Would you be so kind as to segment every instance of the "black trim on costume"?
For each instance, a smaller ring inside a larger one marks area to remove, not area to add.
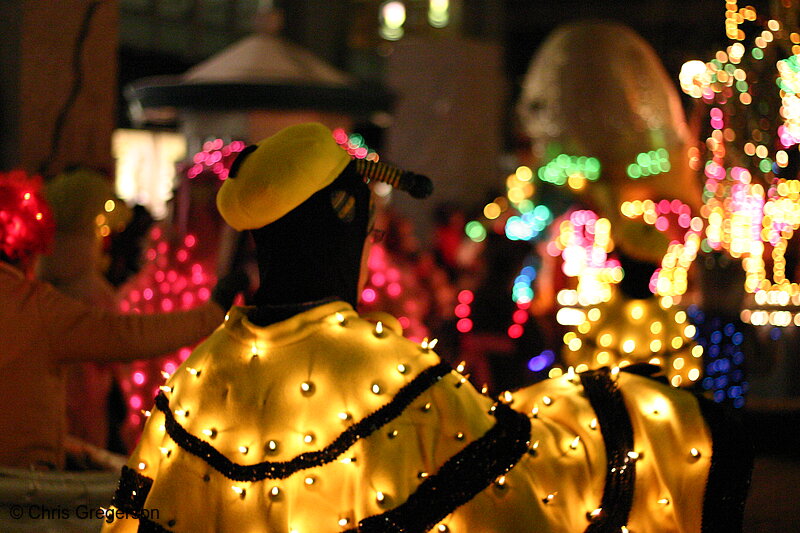
[[[750,440],[741,420],[736,418],[731,410],[702,397],[698,398],[701,413],[709,428],[712,436],[712,456],[704,498],[701,533],[734,533],[742,531],[745,502],[749,487],[754,458],[754,446]]]
[[[456,509],[470,500],[501,476],[512,469],[529,448],[531,425],[528,417],[503,404],[498,404],[495,412],[496,424],[481,437],[471,443],[444,463],[436,474],[428,477],[406,501],[394,509],[361,520],[357,528],[349,529],[344,533],[377,533],[381,532],[404,533],[420,533],[428,531]]]
[[[156,522],[150,519],[143,517],[139,518],[139,525],[136,533],[172,533],[172,531],[165,528]]]
[[[601,512],[586,529],[585,533],[598,533],[621,530],[622,526],[626,526],[632,505],[635,480],[635,466],[636,460],[628,456],[629,452],[634,451],[634,441],[632,424],[621,393],[616,382],[611,378],[609,368],[604,368],[578,374],[586,395],[596,415],[605,446],[607,459],[607,469],[604,489],[601,504]]]
[[[230,460],[210,444],[191,434],[176,421],[169,405],[169,401],[161,391],[156,398],[155,405],[165,414],[165,427],[168,434],[181,448],[203,460],[230,480],[254,482],[266,479],[284,479],[301,470],[319,466],[332,462],[360,439],[367,437],[401,414],[407,406],[426,390],[452,371],[451,367],[443,362],[422,371],[411,381],[400,389],[391,401],[345,430],[329,445],[319,450],[300,454],[288,461],[272,462],[267,461],[253,465],[241,465]]]
[[[127,466],[123,465],[118,485],[112,500],[112,504],[117,508],[126,513],[132,515],[140,513],[144,507],[145,501],[152,486],[153,480],[140,474]]]

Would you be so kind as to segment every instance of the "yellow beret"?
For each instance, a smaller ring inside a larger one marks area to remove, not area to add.
[[[98,172],[85,168],[79,168],[74,170],[62,172],[45,186],[45,195],[54,215],[56,232],[94,234],[99,224],[105,224],[115,231],[123,229],[131,219],[131,210],[115,196],[112,185]],[[103,214],[103,222],[97,223],[97,216]]]
[[[236,230],[257,229],[276,221],[298,206],[314,194],[334,181],[351,160],[350,156],[337,144],[328,128],[318,123],[307,123],[288,127],[257,144],[255,149],[241,160],[234,177],[229,177],[217,193],[217,207],[224,220]]]

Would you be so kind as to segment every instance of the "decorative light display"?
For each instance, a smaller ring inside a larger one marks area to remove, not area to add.
[[[186,138],[181,134],[172,132],[142,130],[116,129],[112,136],[112,148],[116,163],[115,182],[117,195],[127,202],[135,203],[145,206],[155,219],[160,220],[166,217],[168,213],[167,203],[172,197],[176,163],[184,159],[187,154]]]
[[[543,181],[557,185],[561,185],[568,184],[571,189],[575,190],[579,190],[583,189],[587,181],[594,182],[599,179],[601,167],[599,160],[593,157],[579,156],[560,154],[540,168],[537,172],[538,177]]]
[[[543,205],[539,205],[519,216],[514,215],[508,218],[505,225],[505,235],[510,240],[520,240],[529,241],[539,236],[544,229],[552,222],[552,215],[549,209]]]
[[[542,204],[536,206],[531,199],[535,192],[532,170],[526,166],[521,166],[506,178],[506,196],[497,198],[483,207],[484,221],[473,220],[466,223],[464,230],[466,235],[474,242],[484,242],[488,233],[487,226],[497,234],[503,234],[511,241],[532,241],[539,237],[552,222],[552,213],[548,207]],[[537,274],[536,266],[527,261],[514,280],[512,291],[512,299],[516,305],[506,332],[510,339],[519,339],[524,333],[524,326],[530,317],[529,308],[534,296],[533,283]],[[457,319],[456,328],[461,333],[466,333],[472,330],[471,310],[470,305],[474,297],[470,290],[461,290],[454,312]]]
[[[409,31],[422,30],[425,21],[434,30],[445,28],[450,24],[452,16],[450,0],[432,0],[405,2],[400,0],[386,0],[381,3],[379,14],[379,35],[384,39],[390,41],[396,41],[400,39]]]
[[[145,252],[146,265],[139,274],[121,289],[120,311],[124,313],[137,313],[146,314],[190,309],[207,301],[210,297],[216,279],[208,267],[192,259],[193,251],[197,244],[197,237],[189,233],[177,244],[169,238],[166,230],[158,226],[151,231],[150,243]],[[124,432],[129,442],[135,442],[145,418],[141,416],[141,409],[150,403],[153,397],[159,393],[163,372],[171,376],[191,352],[191,347],[184,347],[174,353],[155,359],[122,365],[124,376],[120,383],[129,411]],[[200,374],[200,370],[192,368],[189,372],[196,376]]]
[[[677,303],[688,288],[688,272],[699,251],[704,221],[699,217],[692,217],[691,208],[679,200],[654,202],[650,200],[636,201],[622,203],[621,208],[622,215],[632,219],[641,218],[648,224],[655,226],[661,233],[670,233],[677,229],[684,231],[683,242],[671,241],[659,267],[653,274],[650,284],[650,290],[655,294],[666,298],[666,302]]]
[[[697,332],[696,327],[689,323],[686,312],[676,307],[665,308],[659,299],[629,300],[616,296],[608,301],[582,309],[583,319],[577,326],[577,331],[569,331],[564,336],[565,349],[562,355],[567,363],[573,366],[577,372],[604,366],[623,367],[637,363],[650,363],[661,367],[672,385],[676,387],[691,385],[701,379],[703,366],[703,348],[693,342]]]
[[[638,154],[635,162],[630,164],[627,169],[628,176],[633,179],[637,179],[662,173],[669,172],[671,168],[668,151],[663,148]]]
[[[450,4],[449,0],[429,0],[428,13],[428,23],[435,28],[442,28],[448,26],[450,19]]]
[[[385,2],[381,7],[380,16],[381,25],[379,31],[380,35],[385,39],[391,41],[399,40],[405,33],[403,26],[406,21],[406,7],[402,1],[394,0]]]
[[[714,401],[718,403],[728,403],[737,408],[743,407],[745,403],[745,397],[749,389],[749,385],[745,378],[743,345],[745,338],[740,326],[734,321],[724,321],[719,317],[708,317],[696,306],[692,305],[687,308],[687,313],[690,319],[697,327],[696,340],[699,346],[703,346],[705,375],[701,382],[703,389],[710,392]]]
[[[800,66],[797,55],[800,51],[800,36],[778,20],[759,17],[752,6],[739,8],[736,2],[727,2],[726,33],[733,42],[708,62],[690,61],[682,69],[680,78],[682,90],[708,107],[708,135],[704,144],[690,150],[690,164],[697,170],[703,170],[706,177],[702,215],[708,222],[701,248],[706,251],[723,250],[742,260],[746,275],[745,290],[753,295],[751,308],[742,312],[742,319],[755,325],[785,326],[794,324],[800,299],[800,286],[790,281],[791,273],[786,272],[786,253],[789,242],[800,223],[800,185],[795,176],[787,176],[791,153],[796,152],[800,134]],[[798,10],[791,0],[779,7],[790,21]],[[743,42],[748,35],[753,39],[749,49]]]
[[[55,227],[52,213],[43,196],[41,178],[37,176],[28,176],[24,171],[11,171],[6,173],[0,172],[0,251],[8,258],[14,260],[26,260],[46,251],[51,242]]]
[[[336,128],[332,133],[335,141],[353,157],[359,159],[365,159],[369,161],[376,162],[380,159],[378,154],[367,145],[362,135],[357,133],[352,133],[348,134],[343,128]]]
[[[612,286],[622,280],[623,272],[618,260],[608,257],[614,246],[610,235],[611,225],[608,219],[599,217],[594,212],[586,210],[576,210],[569,214],[569,218],[561,222],[558,235],[547,246],[547,253],[555,257],[560,255],[563,261],[561,270],[569,277],[578,279],[577,287],[573,289],[562,289],[557,296],[558,302],[563,306],[558,315],[558,322],[564,325],[576,325],[584,320],[583,312],[573,306],[584,307],[611,300]]]
[[[532,265],[525,265],[522,269],[519,275],[515,278],[512,290],[512,300],[518,304],[528,304],[533,300],[534,292],[532,287],[537,275],[537,269]]]
[[[236,157],[247,145],[242,141],[234,141],[226,145],[222,139],[215,139],[210,141],[205,142],[201,151],[196,153],[192,159],[192,165],[186,170],[186,174],[189,179],[193,179],[206,172],[212,172],[220,180],[225,180],[228,176],[228,170],[233,161]]]

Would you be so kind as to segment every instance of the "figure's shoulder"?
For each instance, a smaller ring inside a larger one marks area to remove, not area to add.
[[[450,368],[443,364],[429,345],[416,343],[404,338],[391,322],[373,321],[359,315],[346,303],[332,302],[263,328],[247,321],[246,308],[233,308],[222,326],[196,348],[167,384],[172,407],[204,414],[204,420],[222,420],[237,412],[236,418],[262,430],[286,428],[299,418],[310,420],[320,417],[353,419],[357,420],[380,408],[411,384],[424,390],[448,376]]]

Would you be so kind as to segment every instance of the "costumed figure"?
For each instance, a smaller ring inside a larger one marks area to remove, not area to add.
[[[359,316],[354,309],[370,223],[370,190],[365,180],[385,180],[422,197],[430,191],[428,179],[379,163],[350,160],[322,124],[293,125],[241,153],[217,197],[221,214],[236,229],[253,231],[261,278],[253,308],[232,307],[223,325],[188,357],[162,388],[138,446],[124,469],[104,531],[226,531],[323,532],[360,531],[543,532],[622,531],[643,532],[737,531],[749,473],[736,467],[741,443],[721,423],[705,422],[696,397],[642,376],[605,369],[550,380],[494,400],[477,392],[464,376],[439,361],[432,341],[418,344],[402,337],[398,322],[388,315]]]
[[[36,271],[38,278],[51,284],[62,293],[109,312],[117,311],[118,303],[116,291],[104,276],[103,272],[108,261],[104,254],[103,246],[105,237],[124,228],[130,218],[130,209],[114,195],[111,184],[100,174],[89,169],[78,168],[58,175],[45,186],[45,197],[53,212],[55,227],[55,237],[51,251],[40,258]],[[110,429],[108,403],[113,381],[112,367],[96,362],[83,362],[66,366],[68,434],[100,448],[108,448]]]
[[[65,365],[85,361],[125,361],[156,356],[199,340],[212,331],[225,315],[222,308],[230,305],[236,293],[220,284],[216,287],[215,300],[190,311],[146,316],[114,314],[78,301],[60,292],[47,283],[29,278],[37,256],[48,250],[53,234],[53,216],[40,191],[40,179],[29,179],[22,171],[0,174],[0,325],[0,367],[3,377],[0,386],[3,405],[0,411],[0,466],[30,469],[62,469],[65,461],[64,445],[67,428]]]
[[[537,162],[539,180],[571,190],[579,204],[592,211],[573,211],[555,224],[557,234],[552,255],[582,259],[583,264],[563,266],[564,272],[581,280],[570,297],[559,296],[559,301],[576,311],[569,323],[579,331],[566,333],[563,357],[568,365],[595,367],[647,362],[662,365],[668,378],[675,386],[696,383],[701,376],[703,351],[692,342],[696,332],[678,303],[687,290],[689,269],[699,250],[702,230],[700,188],[686,156],[691,140],[676,88],[651,46],[631,29],[618,23],[586,21],[566,25],[553,32],[532,59],[517,108],[520,121],[531,141],[531,155]]]

